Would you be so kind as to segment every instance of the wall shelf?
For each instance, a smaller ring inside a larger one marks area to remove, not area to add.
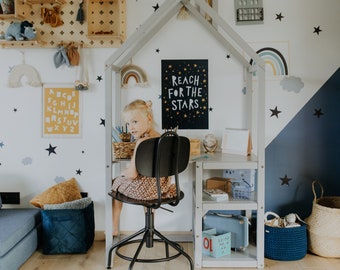
[[[37,35],[36,39],[39,40],[39,46],[43,48],[55,48],[61,43],[65,43],[74,42],[78,43],[82,42],[86,48],[99,48],[120,47],[126,38],[126,0],[95,0],[83,1],[83,5],[82,9],[85,14],[83,22],[77,21],[77,15],[79,8],[79,1],[53,0],[14,0],[15,5],[14,14],[0,14],[0,20],[4,20],[0,25],[0,32],[6,32],[11,22],[19,20],[26,20],[33,23],[34,27],[37,31]],[[56,6],[60,6],[60,10],[59,14],[62,22],[59,26],[54,26],[49,23],[43,21],[41,15],[41,8],[51,9]],[[23,43],[28,45],[28,47],[32,47],[31,43]]]
[[[44,42],[39,41],[35,40],[19,41],[12,41],[0,40],[0,47],[5,48],[34,48],[38,47],[40,48],[44,46]]]
[[[20,1],[18,0],[14,0],[14,13],[8,14],[0,14],[0,20],[4,20],[19,19],[24,19],[24,15],[23,17],[20,13],[19,15],[19,10],[18,6]]]
[[[66,3],[66,1],[64,0],[24,0],[24,4],[25,3],[30,6],[32,7],[35,4],[57,4],[62,5]]]

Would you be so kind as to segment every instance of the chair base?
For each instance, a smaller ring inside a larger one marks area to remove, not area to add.
[[[177,243],[170,240],[156,230],[148,228],[145,228],[132,235],[112,245],[109,251],[107,269],[111,269],[112,252],[116,248],[116,255],[123,259],[131,262],[128,269],[132,270],[135,263],[157,263],[172,260],[182,255],[188,259],[190,265],[190,269],[194,270],[193,262],[190,256],[184,251],[182,246]],[[165,257],[159,258],[138,258],[140,252],[144,244],[149,248],[153,247],[153,241],[165,243]],[[134,243],[139,243],[136,251],[133,257],[126,256],[121,253],[120,250],[121,247]],[[169,246],[175,249],[177,253],[173,255],[169,256]],[[142,239],[138,239],[132,240],[135,238],[143,233]],[[154,234],[160,238],[158,239],[153,239]]]

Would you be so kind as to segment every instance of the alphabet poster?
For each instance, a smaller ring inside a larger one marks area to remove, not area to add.
[[[43,93],[43,136],[56,136],[60,135],[75,136],[80,136],[81,125],[80,124],[80,92],[74,89],[74,86],[65,87],[51,86],[44,86]]]
[[[162,60],[162,129],[168,129],[178,127],[180,129],[208,129],[208,113],[209,109],[208,102],[208,60]]]

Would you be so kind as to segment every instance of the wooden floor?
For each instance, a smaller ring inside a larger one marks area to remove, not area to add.
[[[36,251],[24,265],[19,270],[77,270],[84,269],[89,270],[106,269],[105,254],[105,241],[96,241],[87,254],[65,255],[44,255],[40,250]],[[288,262],[282,262],[265,259],[265,269],[286,270],[333,270],[340,269],[340,259],[323,258],[315,255],[307,254],[305,258],[301,260]],[[136,263],[133,269],[136,270],[181,270],[190,269],[186,258],[182,256],[170,262],[148,264]],[[112,269],[117,270],[127,270],[129,262],[115,256]],[[187,252],[191,255],[193,251],[192,247],[192,243],[181,243]],[[151,253],[153,255],[164,250],[160,248],[156,249]],[[226,269],[228,268],[201,268],[208,270],[217,270]],[[145,256],[151,255],[150,249],[146,249],[149,251],[141,250],[147,255]],[[243,268],[234,268],[240,270],[246,270]]]

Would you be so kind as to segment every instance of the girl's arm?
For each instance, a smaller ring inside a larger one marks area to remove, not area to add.
[[[137,140],[135,148],[129,164],[126,169],[122,172],[122,175],[131,179],[133,179],[137,178],[138,174],[135,164],[135,156],[138,145],[144,140],[148,138],[142,138],[138,140]]]

